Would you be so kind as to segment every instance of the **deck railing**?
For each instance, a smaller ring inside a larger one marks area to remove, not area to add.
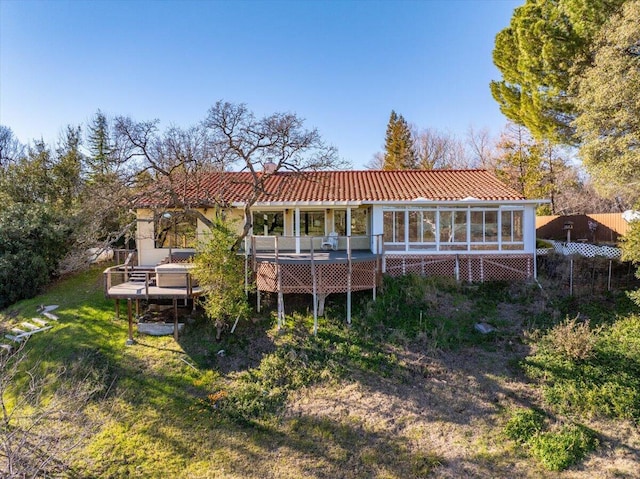
[[[105,292],[107,296],[112,288],[125,283],[132,282],[138,283],[145,289],[145,295],[149,296],[149,288],[158,286],[158,272],[152,267],[148,268],[140,267],[133,268],[129,267],[125,264],[122,264],[105,269],[103,273]],[[186,295],[190,296],[193,292],[193,287],[197,285],[191,273],[187,271],[162,271],[160,273],[169,284],[176,284],[176,286],[163,286],[167,288],[184,288]],[[171,280],[166,278],[175,278],[175,281]]]
[[[247,237],[245,243],[245,251],[249,254],[263,252],[275,252],[276,250],[283,253],[304,253],[324,251],[353,251],[355,250],[376,252],[381,254],[383,248],[382,235],[336,236],[271,236],[253,235]]]

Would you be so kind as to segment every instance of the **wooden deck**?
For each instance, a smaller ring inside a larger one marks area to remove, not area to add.
[[[202,288],[195,286],[190,273],[186,272],[161,272],[165,279],[170,278],[169,283],[174,283],[166,286],[158,286],[158,274],[154,268],[137,267],[133,268],[124,268],[120,265],[104,270],[105,297],[112,299],[129,299],[136,300],[145,299],[150,300],[173,299],[190,299],[200,296],[203,292]],[[178,284],[185,284],[179,287]],[[175,281],[170,280],[175,277]]]
[[[186,299],[196,297],[202,295],[202,289],[199,287],[193,287],[189,290],[188,288],[172,287],[144,286],[146,284],[134,281],[130,281],[110,287],[106,292],[106,297],[113,299]]]

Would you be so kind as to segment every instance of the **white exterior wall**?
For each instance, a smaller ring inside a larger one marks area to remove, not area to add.
[[[152,266],[157,264],[169,255],[169,248],[155,248],[154,241],[154,217],[153,210],[147,209],[140,209],[137,213],[138,222],[136,236],[139,264],[145,266]],[[524,206],[523,221],[523,231],[524,249],[495,251],[491,250],[464,251],[465,254],[477,255],[534,254],[536,242],[535,214],[536,204],[528,204]],[[370,207],[369,223],[370,247],[372,252],[377,253],[378,245],[378,235],[383,235],[383,205],[377,204]],[[285,236],[295,236],[296,207],[289,207],[284,214],[285,230]],[[226,210],[227,219],[234,221],[240,233],[244,223],[244,214],[241,208]],[[463,253],[463,251],[425,251],[424,254],[435,255],[453,255]],[[197,226],[198,237],[202,239],[206,237],[208,228],[199,220]],[[410,252],[398,251],[387,251],[390,255],[421,254],[420,251],[415,250]],[[428,206],[441,206],[450,207],[469,206],[468,203],[456,204],[447,203],[446,205],[433,204]],[[215,213],[214,209],[201,210],[208,218],[212,218]],[[360,238],[355,238],[352,247],[360,249]],[[194,249],[172,249],[171,252],[192,252]],[[327,224],[331,224],[333,213],[329,212],[326,217]],[[346,248],[346,243],[339,245]],[[496,204],[486,206],[496,207]]]
[[[196,251],[192,248],[185,249],[175,248],[156,248],[154,238],[154,212],[150,209],[138,209],[137,214],[136,245],[138,252],[138,263],[142,266],[154,266],[161,262],[169,255],[169,250],[173,253],[188,252]],[[242,209],[235,209],[226,211],[227,219],[233,221],[240,233],[244,223],[244,218]],[[209,230],[203,222],[199,220],[197,222],[197,235],[200,240],[206,240],[206,236]],[[215,214],[215,209],[199,209],[207,218],[213,219]]]

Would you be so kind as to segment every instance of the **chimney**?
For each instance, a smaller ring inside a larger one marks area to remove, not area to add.
[[[276,169],[276,164],[270,161],[269,161],[263,165],[263,172],[266,174],[271,174],[275,173]]]

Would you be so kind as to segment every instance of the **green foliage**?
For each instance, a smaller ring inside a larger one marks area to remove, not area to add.
[[[593,46],[594,54],[593,61],[580,76],[573,78],[578,92],[576,102],[579,113],[575,122],[581,145],[579,154],[587,170],[593,177],[600,190],[610,195],[620,197],[629,205],[640,200],[638,184],[640,180],[640,153],[637,148],[640,141],[640,105],[638,101],[640,92],[640,0],[625,2],[620,13],[612,17],[599,33]]]
[[[250,311],[245,292],[244,259],[232,249],[238,237],[232,228],[220,219],[216,219],[206,242],[199,245],[198,252],[194,260],[195,267],[193,273],[204,291],[204,308],[207,315],[214,323],[220,332],[229,319],[233,319],[237,317],[246,318]]]
[[[586,359],[581,359],[554,344],[547,335],[538,343],[536,352],[524,361],[524,370],[530,378],[540,382],[547,402],[559,412],[569,414],[583,414],[591,416],[602,416],[640,421],[640,342],[638,338],[640,334],[640,316],[629,315],[602,329],[589,332],[587,341],[590,349]],[[582,337],[582,331],[577,336]],[[582,345],[577,350],[582,351]]]
[[[579,462],[590,452],[596,449],[599,443],[595,433],[581,424],[565,424],[555,429],[545,430],[545,415],[541,411],[533,409],[518,409],[513,411],[504,428],[505,435],[519,444],[525,446],[528,452],[539,460],[545,468],[554,471],[561,471]]]
[[[20,299],[31,297],[37,293],[47,284],[54,273],[59,262],[68,249],[67,238],[69,231],[63,219],[51,211],[47,206],[35,204],[14,204],[0,211],[0,309]]]
[[[509,123],[503,132],[497,145],[497,155],[495,163],[496,176],[526,198],[551,198],[551,204],[540,206],[538,214],[554,214],[556,207],[556,197],[560,192],[559,178],[565,178],[569,166],[560,149],[547,140],[534,138],[521,126]]]
[[[374,337],[379,338],[383,337],[397,340],[423,338],[433,347],[447,349],[454,349],[463,345],[478,344],[495,341],[496,335],[483,335],[474,330],[474,325],[480,320],[489,321],[497,315],[497,304],[509,296],[509,284],[502,282],[490,282],[469,285],[461,284],[450,278],[423,277],[416,275],[407,275],[398,277],[385,277],[381,293],[375,301],[368,301],[363,305],[362,320],[364,331]]]
[[[581,0],[561,0],[555,1],[527,0],[525,4],[515,9],[510,25],[497,34],[493,54],[494,63],[502,74],[502,80],[491,82],[491,91],[501,110],[510,120],[529,129],[535,137],[560,140],[569,143],[573,142],[573,129],[571,124],[576,110],[571,93],[571,75],[578,75],[589,62],[589,53],[595,33],[624,0],[600,0],[596,2],[585,2]]]
[[[622,253],[622,259],[626,261],[631,261],[636,267],[636,277],[640,278],[640,220],[636,220],[631,222],[629,229],[622,239],[621,243]],[[628,292],[628,296],[636,305],[640,306],[640,289]]]
[[[384,170],[399,170],[416,168],[416,156],[413,148],[413,144],[411,132],[407,123],[402,115],[397,115],[395,111],[391,111],[390,117],[387,128],[385,142],[384,162],[383,167]]]
[[[529,444],[533,456],[539,459],[546,468],[553,471],[561,471],[579,462],[590,452],[596,449],[599,442],[594,432],[587,428],[581,425],[576,424],[562,426],[558,431],[550,431],[535,435],[530,439]]]
[[[521,444],[527,443],[536,435],[542,431],[544,424],[544,416],[540,411],[532,409],[519,409],[514,411],[505,426],[504,431],[507,437]]]

